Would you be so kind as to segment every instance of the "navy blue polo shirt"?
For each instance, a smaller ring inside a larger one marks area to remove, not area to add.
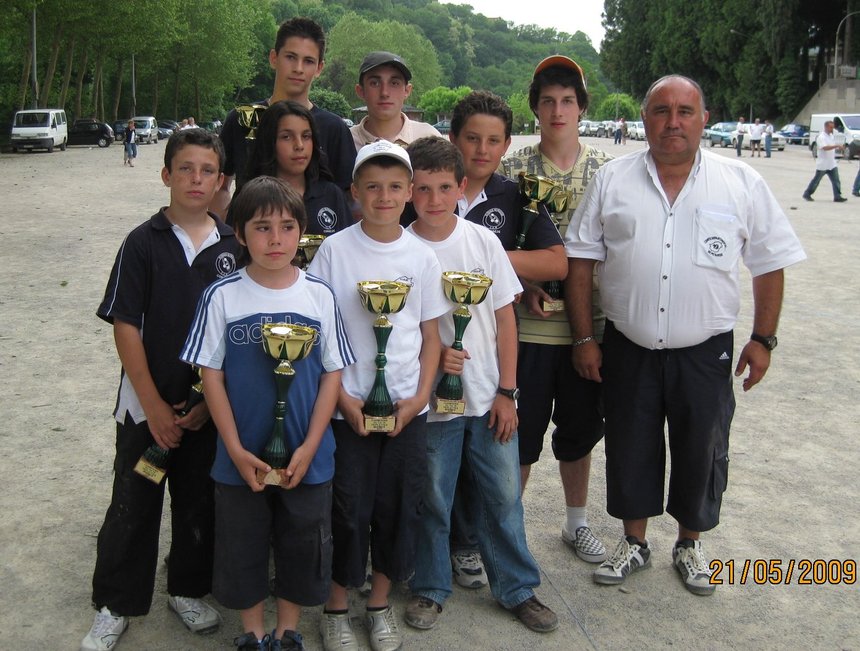
[[[352,135],[342,118],[314,105],[310,111],[320,140],[319,146],[322,152],[321,162],[331,173],[337,185],[344,189],[349,188],[352,180],[352,172],[356,155],[356,151]],[[238,123],[238,114],[234,108],[227,115],[220,135],[226,154],[224,170],[225,176],[235,176],[237,191],[246,181],[246,169],[250,143],[246,137],[249,130]],[[254,104],[268,105],[268,100],[259,100]]]
[[[487,199],[471,209],[465,217],[467,220],[487,228],[499,237],[504,249],[510,251],[515,249],[516,239],[520,229],[522,209],[527,203],[519,191],[518,183],[495,172],[490,178],[484,188]],[[539,203],[539,214],[528,231],[523,250],[539,250],[564,243],[544,203]],[[400,223],[405,227],[417,219],[413,204],[408,202]]]
[[[142,331],[142,338],[150,373],[161,397],[171,405],[185,401],[194,377],[190,366],[180,361],[179,356],[189,331],[200,295],[210,283],[235,271],[239,245],[231,229],[210,213],[216,223],[220,241],[199,252],[192,264],[188,265],[182,245],[172,230],[172,225],[162,209],[148,220],[130,232],[120,247],[106,289],[104,299],[96,311],[99,317],[112,324],[117,320],[133,325]]]
[[[343,190],[333,183],[322,179],[318,179],[307,187],[303,198],[308,220],[307,224],[306,233],[328,236],[353,224],[352,214],[347,203]]]

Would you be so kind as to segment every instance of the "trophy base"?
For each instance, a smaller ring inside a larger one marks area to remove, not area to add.
[[[134,471],[146,479],[158,485],[162,482],[166,474],[166,469],[158,467],[141,457],[134,467]]]
[[[381,417],[365,415],[364,418],[364,423],[365,429],[369,432],[381,432],[386,433],[394,431],[395,427],[395,416],[383,416]]]
[[[435,413],[440,414],[451,414],[462,415],[464,414],[466,405],[464,400],[458,400],[439,398],[437,397],[435,401]]]
[[[283,479],[280,471],[285,469],[274,468],[267,472],[257,469],[256,474],[258,483],[275,486],[281,486],[284,479]]]
[[[543,311],[548,312],[561,312],[565,310],[565,305],[563,299],[557,299],[550,301],[542,301],[542,307]]]

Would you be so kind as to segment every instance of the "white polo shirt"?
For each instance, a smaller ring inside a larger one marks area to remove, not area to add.
[[[400,131],[392,141],[400,146],[405,147],[421,137],[430,136],[442,137],[438,130],[430,124],[418,121],[410,120],[405,114],[401,113],[402,123],[402,127]],[[350,128],[357,151],[361,149],[364,145],[378,141],[381,138],[369,132],[365,126],[369,116],[365,116],[359,123]]]
[[[744,163],[699,150],[688,180],[671,207],[661,186],[649,149],[610,161],[597,171],[564,236],[567,257],[597,260],[602,309],[622,334],[638,345],[649,349],[680,348],[694,345],[734,328],[740,304],[739,263],[741,258],[754,277],[780,269],[805,259],[805,254],[789,222],[761,175]]]
[[[829,134],[822,130],[816,138],[817,153],[816,164],[816,170],[826,171],[832,169],[837,166],[836,159],[836,149],[823,150],[823,147],[837,145],[834,133]]]

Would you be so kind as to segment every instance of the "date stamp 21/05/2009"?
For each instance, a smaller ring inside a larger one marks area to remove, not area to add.
[[[725,560],[715,559],[710,562],[711,575],[710,583],[714,585],[811,585],[854,585],[857,581],[857,562],[853,559],[837,560],[813,559],[763,559]]]

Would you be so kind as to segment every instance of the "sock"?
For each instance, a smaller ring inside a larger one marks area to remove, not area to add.
[[[569,534],[575,535],[576,530],[580,527],[584,526],[588,526],[587,521],[586,507],[572,507],[568,506],[566,509],[566,528]]]
[[[369,606],[366,608],[367,612],[371,613],[376,612],[380,612],[385,610],[390,606],[388,605],[380,607],[369,607]]]
[[[630,545],[636,544],[637,545],[644,549],[648,547],[647,541],[641,541],[634,536],[630,535],[626,535],[625,537],[627,541]]]
[[[675,547],[693,548],[695,546],[695,542],[689,538],[685,538],[676,540]]]
[[[339,609],[334,610],[324,609],[323,613],[328,614],[332,614],[339,615],[346,614],[348,613],[348,609],[339,610]]]

